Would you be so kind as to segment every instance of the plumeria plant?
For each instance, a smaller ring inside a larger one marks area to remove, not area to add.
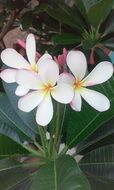
[[[12,176],[16,175],[15,171],[20,169],[23,174],[11,183],[10,185],[15,181],[15,189],[19,187],[16,183],[19,181],[20,186],[22,189],[39,190],[72,190],[76,189],[83,190],[90,190],[91,187],[87,179],[80,169],[79,165],[76,161],[76,155],[73,151],[78,143],[85,139],[90,134],[106,119],[106,114],[111,117],[113,113],[109,111],[110,109],[110,90],[111,89],[101,85],[113,76],[113,68],[112,63],[105,61],[100,62],[89,74],[88,72],[87,65],[87,61],[84,53],[78,50],[70,50],[68,53],[66,49],[63,49],[63,54],[53,58],[47,51],[41,56],[36,50],[35,38],[33,34],[28,34],[25,45],[22,41],[18,41],[26,50],[26,57],[25,58],[15,50],[10,48],[3,50],[1,54],[1,59],[4,65],[0,74],[7,96],[3,94],[1,96],[1,100],[5,100],[8,107],[7,109],[1,104],[0,106],[9,114],[8,119],[13,121],[14,127],[16,124],[18,130],[15,128],[10,127],[8,128],[14,132],[13,134],[18,134],[18,141],[16,136],[9,137],[21,145],[26,152],[21,157],[24,161],[24,162],[19,159],[19,157],[17,162],[17,157],[4,161],[4,165],[6,163],[10,165],[12,161]],[[98,116],[102,118],[91,127],[90,124],[98,118]],[[84,117],[80,118],[80,113],[89,114]],[[99,84],[100,88],[97,90],[95,86]],[[11,104],[12,105],[7,104],[8,98]],[[20,183],[21,179],[25,186],[25,187]],[[10,121],[8,126],[11,126]],[[69,151],[72,147],[74,149]]]

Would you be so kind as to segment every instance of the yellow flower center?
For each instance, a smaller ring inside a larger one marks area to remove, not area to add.
[[[74,84],[73,82],[73,87],[74,89],[78,89],[81,88],[82,84],[82,82],[77,80],[75,80]]]
[[[48,84],[49,85],[45,85],[44,88],[44,89],[46,92],[47,93],[51,91],[52,91],[53,88],[52,85]]]

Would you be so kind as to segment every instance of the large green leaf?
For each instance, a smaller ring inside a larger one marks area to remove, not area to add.
[[[86,10],[86,12],[88,12],[92,6],[93,6],[100,0],[79,0],[82,1],[83,4]]]
[[[113,32],[114,32],[114,11],[113,9],[107,18],[104,24],[104,31],[103,36],[104,36]]]
[[[37,128],[37,124],[35,120],[35,116],[34,112],[31,112],[27,113],[19,110],[18,107],[18,99],[19,99],[15,94],[15,90],[17,86],[16,84],[10,84],[10,85],[4,82],[3,81],[4,88],[6,92],[10,102],[13,108],[17,114],[26,125],[26,127],[27,125],[26,130],[31,129],[31,131],[35,134],[39,133],[38,132]]]
[[[1,135],[0,136],[0,157],[8,157],[12,155],[20,154],[25,155],[23,154],[28,154],[28,150],[27,152],[24,148],[20,147],[22,146],[18,144],[12,140],[5,136]]]
[[[28,190],[28,188],[26,187],[30,186],[30,181],[29,170],[27,168],[23,168],[21,163],[18,162],[12,159],[2,159],[4,160],[0,160],[0,190],[18,190],[19,188],[19,186],[23,188],[20,190]],[[28,182],[28,185],[25,183]]]
[[[105,0],[101,0],[99,1],[90,8],[87,13],[88,17],[88,18],[90,22],[94,27],[98,27],[100,23],[101,24],[103,22],[111,10],[112,8],[113,0],[107,0],[109,1]]]
[[[82,110],[81,112],[76,112],[72,110],[69,106],[67,108],[64,125],[64,129],[68,130],[67,131],[67,142],[66,142],[68,147],[73,147],[74,145],[79,143],[85,139],[91,134],[99,127],[104,123],[109,120],[114,116],[114,75],[110,80],[101,85],[98,85],[95,87],[93,89],[98,91],[106,95],[110,100],[111,106],[109,110],[104,112],[97,112],[86,103],[84,101],[83,105]],[[102,75],[102,70],[101,73]]]
[[[75,0],[76,7],[77,7],[82,15],[87,18],[86,9],[85,4],[84,6],[84,1],[82,0]],[[86,3],[86,5],[87,5],[87,4]]]
[[[78,19],[75,14],[75,17],[73,16],[72,15],[73,10],[71,9],[67,6],[66,7],[68,8],[63,7],[65,6],[60,6],[60,7],[55,9],[48,7],[47,12],[49,15],[50,16],[56,20],[63,24],[65,24],[75,29],[77,29],[81,31],[82,31],[82,29],[83,25],[80,25],[81,20],[80,22],[76,19]]]
[[[99,128],[91,135],[84,141],[80,144],[78,146],[77,153],[79,154],[83,154],[87,153],[92,150],[97,148],[98,147],[103,146],[109,144],[113,144],[114,142],[114,118],[111,119],[111,120],[104,124]]]
[[[0,121],[0,134],[4,135],[8,137],[14,141],[19,144],[21,144],[25,141],[32,142],[31,138],[26,135],[21,131],[13,125],[9,125],[9,124],[2,121]]]
[[[5,93],[1,93],[0,96],[0,122],[3,123],[7,123],[9,127],[10,126],[13,127],[15,132],[16,128],[27,136],[31,139],[31,142],[34,138],[35,140],[35,135],[33,131],[29,128],[28,127],[20,118],[16,113],[9,101],[7,95]],[[11,94],[8,95],[11,97]]]
[[[106,179],[104,181],[104,179],[100,177],[90,176],[87,175],[87,177],[90,183],[91,187],[92,190],[105,190],[103,189],[109,190],[113,190],[114,188],[114,181]]]
[[[33,182],[32,186],[33,190],[64,190],[62,189],[69,190],[90,190],[90,187],[87,180],[81,171],[73,158],[67,155],[64,155],[56,160],[48,163],[40,168],[37,173],[33,175]]]
[[[99,176],[103,181],[108,180],[112,180],[114,183],[114,143],[113,145],[109,145],[102,147],[96,149],[85,155],[80,162],[80,166],[83,171],[89,176],[91,177],[91,176],[95,177],[94,176],[99,179]]]

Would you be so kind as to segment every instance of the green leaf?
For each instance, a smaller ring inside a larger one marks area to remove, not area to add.
[[[33,175],[33,179],[32,188],[35,190],[64,190],[62,189],[69,190],[75,190],[73,189],[79,190],[77,189],[84,190],[90,190],[90,187],[87,180],[81,171],[76,163],[76,162],[71,156],[65,155],[56,160],[48,163],[40,168],[37,173]]]
[[[63,34],[53,36],[52,39],[54,43],[66,45],[69,44],[76,44],[81,42],[81,39],[74,34],[67,33],[63,33]]]
[[[19,117],[15,112],[15,111],[12,107],[12,106],[9,101],[6,94],[5,93],[1,93],[0,96],[0,119],[1,123],[8,123],[8,126],[14,127],[14,132],[16,129],[16,128],[20,131],[26,135],[24,136],[28,136],[30,141],[33,141],[31,140],[35,139],[35,135],[32,130],[27,127],[27,126]]]
[[[98,27],[105,19],[110,12],[112,8],[112,6],[113,0],[107,0],[109,1],[105,0],[102,0],[98,1],[95,5],[91,6],[91,7],[88,11],[87,13],[88,17],[88,18],[90,22],[94,27]]]
[[[83,154],[87,153],[92,150],[105,145],[112,144],[114,143],[114,118],[111,119],[111,120],[104,124],[99,128],[91,135],[84,141],[80,144],[79,145],[77,150],[77,154]]]
[[[12,140],[5,136],[1,135],[0,136],[0,157],[8,157],[12,155],[21,154],[23,155],[26,154],[24,155],[28,154],[28,150],[27,152],[24,148],[21,148],[23,147]]]
[[[22,129],[27,131],[28,129],[32,129],[31,130],[34,134],[34,135],[38,133],[36,119],[35,121],[35,116],[34,112],[25,113],[25,112],[19,110],[18,108],[18,104],[19,96],[18,98],[15,94],[15,92],[17,85],[15,84],[10,84],[10,85],[4,82],[3,81],[3,85],[6,93],[8,97],[11,104],[11,105],[16,113],[24,123],[27,127],[26,128],[22,126],[24,128]]]
[[[31,142],[31,139],[23,133],[17,128],[13,125],[9,125],[8,123],[3,123],[5,122],[0,121],[0,134],[4,135],[8,137],[14,141],[19,144],[21,144],[25,141]]]
[[[23,16],[21,20],[21,23],[23,30],[27,31],[31,25],[32,23],[33,18],[32,13],[31,11],[27,12],[23,15]]]
[[[103,36],[107,36],[106,35],[111,33],[114,32],[114,10],[112,10],[106,20],[104,24],[106,26],[102,28],[104,28]]]
[[[114,50],[114,38],[113,37],[109,39],[108,39],[103,42],[104,46],[105,46],[110,49],[113,50]]]
[[[68,105],[64,124],[65,127],[64,127],[67,131],[67,142],[66,142],[68,147],[72,147],[81,142],[94,132],[94,131],[104,123],[109,120],[114,116],[114,75],[110,80],[101,85],[94,86],[94,88],[93,89],[102,93],[106,95],[110,100],[110,102],[111,106],[109,110],[104,112],[99,112],[95,111],[91,106],[90,107],[87,103],[83,102],[82,112],[77,112],[73,111]],[[101,73],[102,75],[102,70]]]
[[[91,176],[102,177],[102,180],[104,177],[104,181],[106,179],[110,180],[114,180],[114,144],[113,144],[111,145],[110,145],[98,148],[90,152],[84,156],[80,162],[80,166],[83,171]]]
[[[93,6],[100,0],[79,0],[82,1],[83,4],[86,10],[86,12],[88,12],[92,6]]]
[[[81,14],[85,17],[87,17],[86,10],[86,8],[83,0],[75,0],[76,7],[78,8]]]
[[[0,190],[9,190],[7,189],[13,190],[17,190],[17,187],[18,189],[20,185],[21,187],[25,186],[27,188],[25,189],[22,188],[21,190],[26,190],[28,189],[27,186],[30,186],[30,178],[28,169],[22,167],[22,164],[12,159],[2,159],[4,160],[0,160]],[[28,185],[24,184],[27,182],[28,182]],[[23,186],[22,185],[23,183]]]
[[[43,3],[40,4],[36,7],[34,9],[34,13],[38,13],[36,14],[47,11],[48,7],[50,7],[49,4]]]
[[[94,54],[95,60],[95,62],[96,64],[102,62],[100,61],[105,61],[103,60],[111,62],[111,60],[109,56],[103,49],[99,48],[95,48]]]
[[[75,20],[73,16],[73,19],[70,13],[71,12],[73,11],[71,9],[70,12],[62,7],[61,7],[54,9],[49,7],[47,10],[48,15],[55,19],[56,20],[63,24],[65,24],[75,29],[77,29],[81,31],[82,31],[82,26],[78,24],[77,23],[76,17]],[[71,8],[66,7],[69,9]]]
[[[113,190],[114,188],[114,181],[105,179],[105,180],[100,177],[88,176],[87,174],[87,177],[90,183],[91,187],[92,190],[105,190],[103,189],[109,190]]]

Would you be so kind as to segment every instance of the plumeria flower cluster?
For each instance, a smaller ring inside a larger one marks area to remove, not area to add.
[[[1,54],[1,58],[4,64],[10,67],[6,69],[1,72],[0,76],[5,82],[10,83],[17,82],[18,86],[15,92],[17,96],[21,96],[18,102],[18,108],[25,112],[29,112],[36,108],[37,108],[36,113],[36,121],[39,125],[44,126],[48,125],[52,119],[53,115],[53,108],[52,97],[56,101],[60,103],[66,104],[70,104],[72,109],[76,111],[81,111],[82,101],[82,97],[90,105],[98,111],[102,112],[108,110],[110,106],[110,102],[106,96],[96,91],[87,88],[85,87],[93,86],[97,84],[100,84],[106,81],[112,76],[113,72],[113,67],[111,63],[107,61],[102,61],[104,62],[99,63],[89,75],[85,77],[87,70],[87,63],[85,55],[80,51],[74,51],[74,50],[67,52],[64,50],[63,54],[64,58],[64,63],[70,72],[63,71],[63,73],[60,72],[57,59],[53,59],[50,54],[46,53],[42,56],[36,62],[36,48],[35,39],[33,35],[29,34],[26,41],[26,48],[27,60],[18,53],[13,49],[5,49]]]

